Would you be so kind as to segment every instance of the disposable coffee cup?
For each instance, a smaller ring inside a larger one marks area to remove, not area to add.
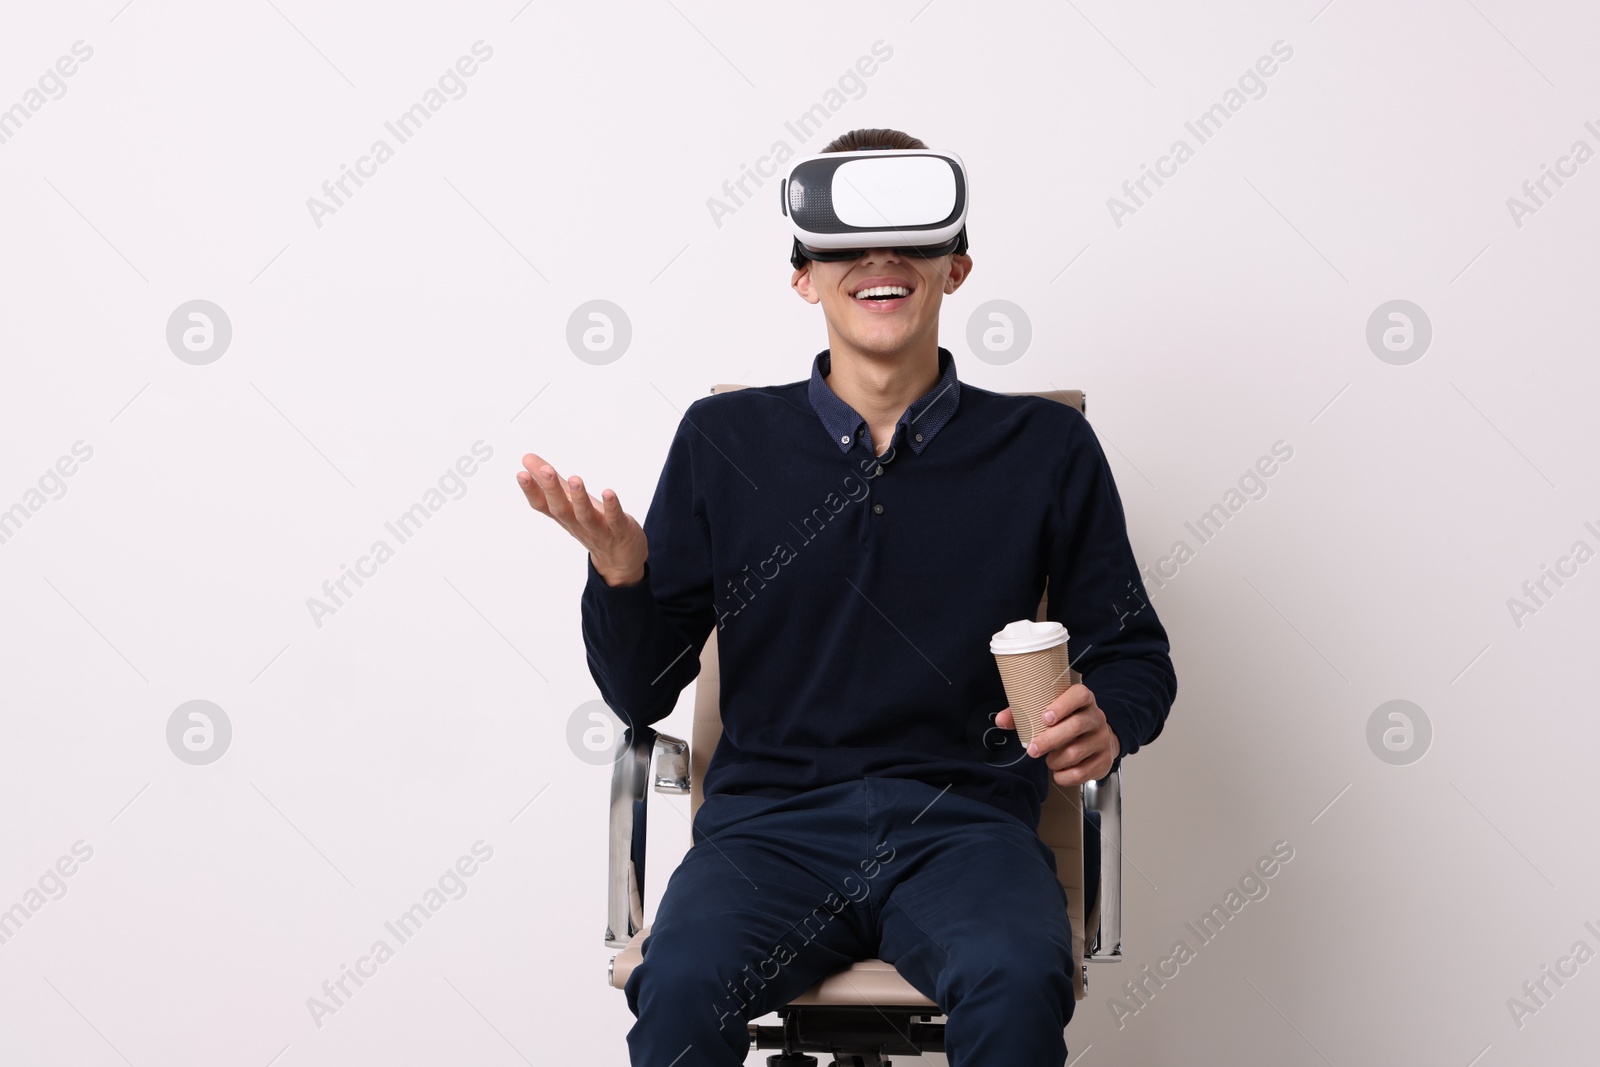
[[[1020,741],[1025,748],[1044,727],[1042,716],[1046,706],[1070,686],[1070,673],[1067,630],[1060,622],[1039,622],[1025,619],[1010,623],[992,636],[990,647],[998,667]]]

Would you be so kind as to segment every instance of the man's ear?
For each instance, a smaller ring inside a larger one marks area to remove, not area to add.
[[[973,264],[972,257],[968,254],[951,255],[951,263],[943,291],[947,294],[953,293],[964,281],[971,271]]]
[[[815,291],[809,263],[807,266],[794,271],[791,280],[791,286],[803,299],[812,304],[817,304],[820,300],[820,295]]]

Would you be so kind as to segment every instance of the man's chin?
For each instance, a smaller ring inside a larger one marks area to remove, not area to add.
[[[918,334],[910,320],[891,322],[852,323],[850,329],[841,332],[860,351],[876,355],[889,356],[897,354],[910,346]]]

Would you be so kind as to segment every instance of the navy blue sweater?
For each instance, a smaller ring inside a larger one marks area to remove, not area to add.
[[[780,796],[869,776],[912,778],[996,805],[1035,828],[1049,782],[1045,761],[1023,753],[1014,732],[994,728],[990,717],[1008,703],[987,641],[1009,621],[1034,618],[1048,579],[1048,617],[1068,627],[1070,656],[1129,755],[1159,734],[1177,691],[1167,636],[1147,598],[1127,537],[1124,513],[1104,452],[1082,413],[1052,399],[1002,394],[957,381],[952,354],[940,347],[941,380],[904,412],[885,455],[876,457],[869,426],[828,386],[829,352],[816,356],[809,381],[737,390],[693,401],[677,429],[643,526],[650,547],[643,582],[609,587],[590,562],[580,608],[590,670],[606,702],[626,724],[649,725],[667,716],[700,668],[699,653],[714,625],[717,630],[723,734],[703,779],[704,792]]]

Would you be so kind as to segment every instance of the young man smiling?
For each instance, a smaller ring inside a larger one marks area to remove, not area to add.
[[[1036,834],[1046,790],[1097,779],[1160,732],[1177,690],[1166,634],[1145,596],[1109,464],[1079,411],[1043,397],[1013,397],[958,381],[952,353],[938,345],[939,309],[972,272],[971,256],[868,248],[844,260],[805,259],[790,281],[800,298],[823,307],[829,341],[806,380],[703,397],[691,404],[677,430],[643,527],[607,488],[599,499],[531,452],[517,475],[532,508],[560,522],[589,552],[581,618],[591,672],[608,705],[629,723],[648,726],[672,712],[714,625],[718,632],[723,733],[705,777],[690,850],[671,877],[624,993],[638,1020],[627,1035],[633,1064],[741,1064],[750,1048],[745,1026],[857,958],[885,959],[946,1014],[946,1051],[952,1066],[1061,1067],[1067,1057],[1063,1030],[1073,1011],[1071,932],[1053,855]],[[1009,621],[1033,617],[1048,580],[1049,617],[1066,625],[1082,679],[1051,704],[1048,727],[1022,756],[991,741],[1014,726],[987,640]],[[903,132],[877,129],[846,133],[824,151],[925,149]]]

